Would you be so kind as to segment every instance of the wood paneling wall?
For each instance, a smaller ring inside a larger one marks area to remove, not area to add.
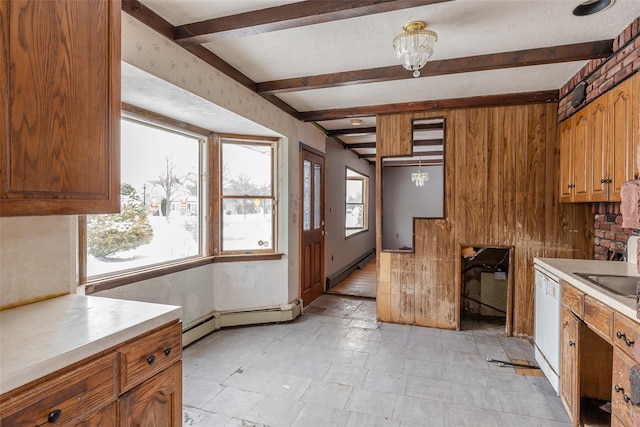
[[[512,247],[513,301],[513,331],[515,335],[532,336],[534,295],[533,257],[593,258],[593,221],[589,204],[560,204],[558,200],[559,158],[557,102],[514,106],[437,111],[377,117],[377,206],[382,206],[380,155],[396,155],[397,142],[408,133],[397,125],[428,117],[445,117],[445,219],[414,219],[414,252],[382,252],[381,208],[377,210],[378,286],[377,302],[379,319],[383,321],[453,329],[459,328],[460,286],[459,268],[460,262],[459,245]]]

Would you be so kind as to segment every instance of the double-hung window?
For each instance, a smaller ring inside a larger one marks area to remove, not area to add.
[[[276,143],[276,138],[230,137],[218,136],[220,163],[220,255],[275,253],[276,243],[275,239],[276,205],[274,178]]]
[[[99,215],[87,215],[85,220],[81,222],[80,245],[85,257],[81,261],[81,282],[85,283],[97,280],[186,262],[205,256],[205,223],[203,215],[206,211],[202,176],[206,173],[205,160],[207,137],[182,128],[150,122],[143,119],[124,116],[121,121],[121,212],[117,214]]]
[[[368,184],[370,178],[348,167],[346,169],[346,182],[345,237],[361,232],[368,230]]]

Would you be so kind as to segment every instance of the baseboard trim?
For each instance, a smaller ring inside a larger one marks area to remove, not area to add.
[[[303,304],[301,299],[297,299],[290,303],[285,305],[253,310],[247,310],[215,312],[191,324],[183,329],[182,340],[183,347],[188,345],[219,329],[227,327],[252,325],[253,324],[278,323],[293,320],[302,314]]]
[[[371,250],[361,256],[352,262],[341,270],[326,278],[326,289],[327,291],[336,286],[342,281],[356,270],[358,269],[362,269],[369,261],[375,257],[375,249],[371,249]]]

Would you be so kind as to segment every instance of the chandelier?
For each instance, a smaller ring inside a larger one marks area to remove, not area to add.
[[[419,168],[417,172],[413,172],[411,175],[411,180],[414,184],[415,182],[416,187],[424,187],[426,182],[429,178],[428,177],[428,172],[422,172],[421,169],[421,159],[419,159]]]
[[[393,44],[397,59],[401,62],[404,68],[413,72],[413,77],[419,77],[420,73],[419,71],[426,63],[433,53],[433,49],[438,38],[437,33],[425,29],[426,25],[423,21],[411,21],[403,27],[404,32],[394,38]]]

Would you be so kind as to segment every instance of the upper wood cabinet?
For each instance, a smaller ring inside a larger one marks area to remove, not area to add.
[[[120,29],[121,1],[108,0],[68,1],[0,0],[0,7],[0,102],[2,106],[0,164],[0,216],[102,213],[118,212],[120,201],[119,153],[120,127]]]
[[[589,153],[587,166],[581,173],[587,177],[588,191],[588,201],[607,201],[609,197],[609,180],[612,158],[610,154],[610,146],[608,118],[608,96],[601,96],[592,102],[586,109],[588,133],[586,141]]]
[[[589,132],[588,119],[588,111],[582,110],[560,125],[560,146],[561,166],[560,173],[561,175],[560,202],[587,202],[588,184],[587,176],[584,171],[590,161],[590,154],[587,149],[587,144]]]
[[[640,75],[636,75],[610,91],[608,95],[609,127],[608,135],[611,159],[609,177],[612,181],[610,185],[610,201],[621,201],[620,192],[623,181],[638,179],[638,165],[637,161],[640,126],[639,110],[640,98]]]
[[[561,161],[560,202],[600,202],[604,201],[619,202],[622,182],[638,178],[637,155],[638,135],[640,130],[638,114],[640,76],[637,74],[595,100],[560,125],[560,153]]]

